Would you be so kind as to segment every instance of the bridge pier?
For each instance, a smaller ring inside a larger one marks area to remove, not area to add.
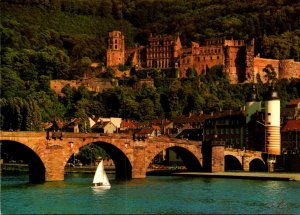
[[[245,171],[249,172],[250,168],[250,161],[249,163],[250,157],[249,156],[243,155],[242,158],[242,165],[243,171]]]
[[[146,177],[146,173],[147,169],[145,168],[146,164],[145,151],[145,146],[141,145],[137,145],[135,146],[134,147],[134,154],[136,155],[134,161],[133,160],[132,171],[132,178],[138,179],[139,178],[144,178]]]
[[[225,142],[223,141],[212,141],[211,150],[211,172],[224,172],[225,170],[225,160],[224,156],[225,148]]]

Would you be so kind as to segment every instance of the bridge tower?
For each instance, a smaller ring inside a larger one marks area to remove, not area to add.
[[[250,123],[249,122],[251,119],[251,117],[254,113],[262,111],[261,110],[261,101],[259,101],[257,93],[255,86],[254,84],[253,86],[253,90],[251,94],[249,96],[246,103],[246,123]]]
[[[273,87],[270,91],[269,97],[265,103],[265,120],[267,148],[267,152],[270,157],[268,157],[269,168],[270,172],[274,170],[274,165],[276,162],[276,155],[281,155],[281,146],[280,125],[280,100],[278,96],[278,94]]]

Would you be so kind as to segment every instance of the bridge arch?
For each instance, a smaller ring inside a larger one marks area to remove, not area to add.
[[[233,155],[229,154],[225,155],[225,171],[236,170],[243,170],[241,159]]]
[[[253,158],[249,163],[249,171],[260,171],[262,172],[267,171],[267,167],[264,161],[260,158]]]
[[[195,152],[192,152],[189,148],[182,146],[178,145],[168,146],[164,145],[166,146],[158,147],[157,146],[156,150],[148,150],[146,163],[145,168],[148,168],[151,162],[155,157],[157,155],[162,151],[164,150],[171,149],[182,159],[183,163],[187,169],[187,171],[193,172],[194,171],[201,171],[202,169],[202,160],[201,158],[196,156]],[[200,151],[199,154],[200,156]]]
[[[106,151],[106,152],[110,157],[113,161],[115,166],[116,178],[119,179],[128,179],[132,178],[132,166],[131,162],[123,150],[112,144],[107,142],[97,141],[95,142],[90,142],[83,145],[78,148],[78,150],[79,150],[84,147],[91,144],[94,144],[99,146]],[[72,155],[71,153],[70,157]]]
[[[15,159],[18,164],[22,159],[22,163],[27,164],[29,169],[29,181],[35,183],[37,183],[45,181],[45,167],[43,162],[38,154],[31,148],[24,144],[20,142],[13,141],[7,140],[1,140],[1,157],[4,161],[5,162],[9,157]]]

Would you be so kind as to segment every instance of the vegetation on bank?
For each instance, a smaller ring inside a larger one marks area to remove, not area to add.
[[[83,86],[76,90],[69,87],[63,88],[64,97],[57,96],[50,88],[49,79],[79,79],[91,62],[97,62],[104,65],[107,42],[107,32],[114,30],[122,30],[126,36],[126,46],[132,46],[137,43],[145,45],[148,34],[174,34],[179,32],[184,45],[189,47],[191,41],[201,42],[204,38],[215,37],[223,37],[248,40],[254,37],[256,41],[256,52],[263,57],[279,59],[292,58],[299,62],[300,56],[299,40],[300,36],[299,24],[300,2],[293,0],[272,1],[268,0],[242,1],[206,0],[202,1],[194,0],[189,1],[177,0],[99,0],[95,1],[81,0],[5,0],[0,2],[1,12],[1,75],[0,126],[2,130],[41,130],[41,124],[56,117],[66,120],[76,117],[86,121],[88,116],[119,117],[143,121],[166,118],[170,119],[182,114],[218,111],[222,109],[239,109],[245,104],[246,96],[253,88],[248,84],[231,85],[226,77],[220,73],[221,66],[212,67],[206,76],[195,76],[191,69],[187,79],[168,78],[154,69],[146,74],[155,79],[155,88],[147,86],[137,89],[132,87],[141,76],[137,74],[127,80],[122,80],[119,86],[101,93],[88,92]],[[279,80],[275,86],[279,93],[283,107],[292,99],[300,96],[300,86],[299,79]],[[267,87],[259,82],[258,89],[261,99],[266,96]],[[112,71],[106,78],[114,77]]]

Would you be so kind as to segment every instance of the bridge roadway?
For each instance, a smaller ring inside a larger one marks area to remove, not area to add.
[[[24,160],[29,166],[29,175],[31,181],[51,181],[64,180],[64,168],[68,160],[74,153],[78,153],[81,148],[89,144],[96,144],[103,148],[112,159],[115,165],[117,178],[142,178],[146,177],[146,172],[149,165],[156,155],[169,148],[176,152],[181,158],[188,171],[191,172],[207,170],[213,172],[220,171],[224,171],[225,165],[225,155],[234,156],[240,163],[244,170],[249,171],[250,162],[257,159],[264,163],[261,153],[257,152],[233,150],[225,150],[224,145],[213,144],[211,150],[208,150],[208,154],[203,149],[201,141],[191,141],[183,139],[171,138],[167,136],[149,137],[144,140],[133,140],[132,135],[122,134],[77,133],[65,132],[62,133],[62,138],[57,138],[60,134],[53,135],[53,132],[47,135],[46,132],[28,132],[20,131],[18,132],[0,132],[0,141],[4,144],[11,146],[15,152],[20,152],[24,153]]]

